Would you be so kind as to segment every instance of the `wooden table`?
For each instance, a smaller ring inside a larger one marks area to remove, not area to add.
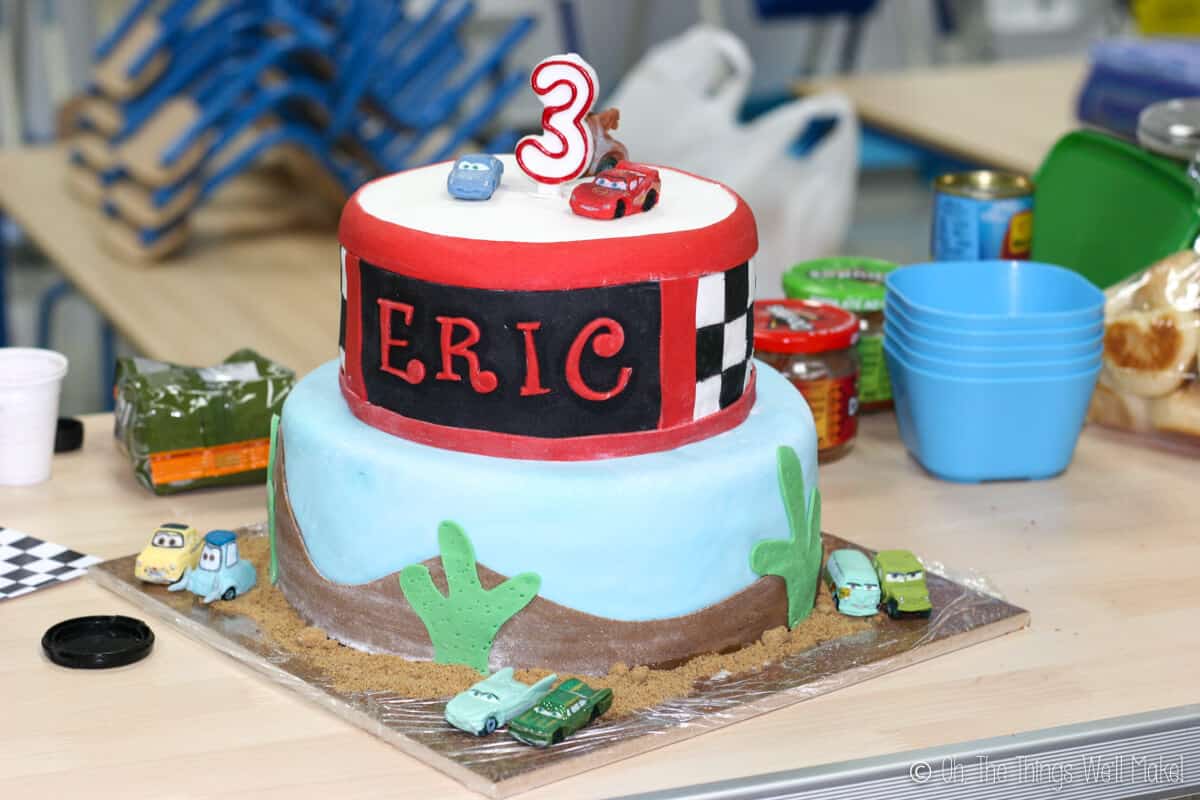
[[[841,90],[851,98],[863,122],[890,134],[974,164],[1033,174],[1054,142],[1064,133],[1080,126],[1075,119],[1075,102],[1086,72],[1086,63],[1076,59],[943,67],[888,73],[869,73],[799,84],[796,91],[806,94],[828,89]]]
[[[1058,480],[964,486],[940,482],[925,475],[904,453],[890,415],[867,418],[857,446],[846,459],[821,468],[826,529],[875,547],[902,545],[958,569],[977,570],[1014,602],[1032,611],[1030,629],[532,792],[537,800],[599,797],[828,763],[1199,702],[1196,567],[1200,560],[1196,461],[1136,447],[1101,433],[1085,432],[1071,470]],[[474,797],[459,785],[227,658],[159,623],[155,652],[146,662],[106,673],[73,672],[54,667],[40,655],[39,637],[50,624],[81,613],[134,613],[126,603],[84,579],[0,604],[0,672],[4,677],[0,754],[5,791],[11,797],[230,797]],[[0,523],[107,558],[138,550],[155,523],[176,518],[204,528],[249,523],[265,518],[262,489],[212,490],[157,499],[138,486],[112,445],[110,416],[89,416],[84,451],[57,457],[52,481],[26,490],[0,487]]]
[[[237,214],[217,201],[194,214],[192,238],[182,256],[159,264],[134,263],[111,254],[100,244],[101,213],[73,197],[66,186],[67,153],[55,146],[0,151],[0,205],[64,274],[142,355],[198,366],[217,362],[240,347],[251,347],[303,374],[337,355],[339,300],[338,246],[333,228],[237,236]]]

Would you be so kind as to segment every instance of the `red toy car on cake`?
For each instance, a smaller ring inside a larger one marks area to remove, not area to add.
[[[661,191],[661,180],[657,170],[644,165],[623,161],[615,167],[601,172],[590,182],[575,187],[570,198],[571,209],[576,215],[600,219],[613,219],[641,211],[649,211],[658,201]]]

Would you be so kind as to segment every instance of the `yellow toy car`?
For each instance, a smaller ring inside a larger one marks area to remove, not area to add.
[[[188,568],[195,568],[199,561],[204,539],[195,528],[181,523],[172,523],[161,524],[155,531],[149,543],[139,554],[135,562],[134,576],[143,581],[161,584],[170,584],[180,579]]]

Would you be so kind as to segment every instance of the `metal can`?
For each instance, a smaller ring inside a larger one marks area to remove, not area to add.
[[[936,260],[1026,259],[1030,257],[1033,227],[1033,184],[1027,177],[1013,173],[982,170],[941,175],[934,182],[935,196],[931,245],[932,256]]]

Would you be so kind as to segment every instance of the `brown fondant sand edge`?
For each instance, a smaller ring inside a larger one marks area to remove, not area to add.
[[[212,608],[220,613],[245,616],[254,622],[270,645],[304,661],[321,674],[341,693],[387,693],[414,698],[449,698],[481,679],[480,674],[465,666],[440,664],[388,654],[372,653],[343,645],[300,616],[280,590],[266,579],[270,547],[266,536],[243,539],[242,555],[257,566],[259,577],[258,588],[230,602],[213,604]],[[790,631],[781,625],[765,631],[760,638],[732,652],[703,654],[671,669],[655,669],[621,660],[607,666],[602,674],[576,674],[570,671],[556,670],[560,678],[580,677],[595,687],[608,687],[614,691],[613,717],[618,717],[677,698],[692,695],[703,681],[716,675],[753,673],[792,654],[803,652],[828,641],[862,632],[872,626],[872,620],[847,617],[836,612],[825,588],[821,588],[812,615]],[[531,683],[551,672],[543,666],[518,669],[516,678]]]

